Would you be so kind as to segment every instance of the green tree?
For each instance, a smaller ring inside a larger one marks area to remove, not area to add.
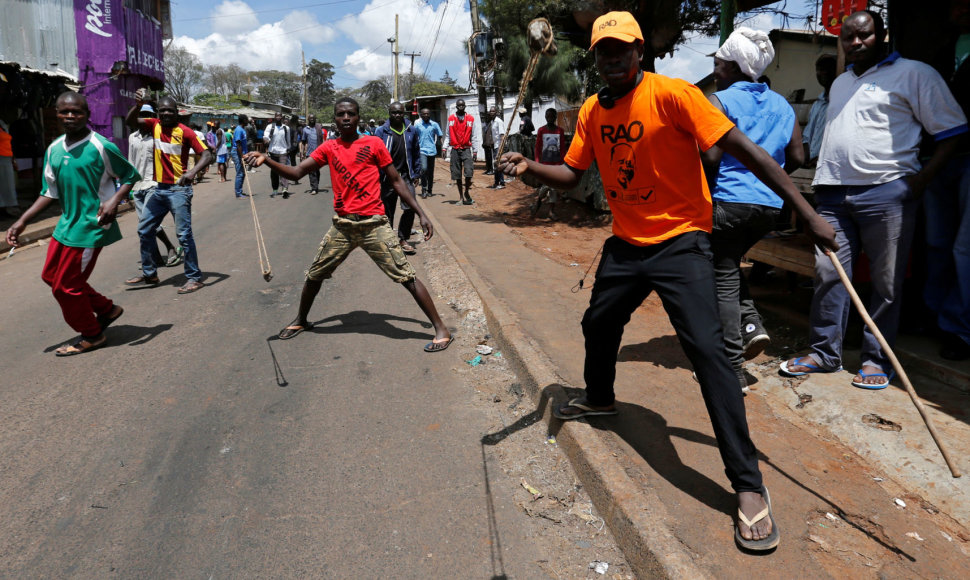
[[[193,95],[197,92],[202,84],[204,76],[204,69],[198,57],[183,47],[170,45],[164,52],[165,72],[165,88],[168,94],[181,103],[188,103]]]
[[[460,90],[456,80],[451,77],[447,69],[446,69],[443,75],[438,81],[443,84],[448,85],[453,88],[457,92]],[[443,94],[451,94],[449,93],[440,93]]]
[[[302,101],[302,76],[290,72],[273,70],[253,71],[248,76],[256,86],[259,99],[265,102],[300,108]]]
[[[446,95],[455,94],[459,92],[451,83],[422,80],[414,83],[410,90],[413,97],[436,95]]]
[[[332,109],[335,99],[335,89],[333,83],[334,70],[332,64],[312,59],[307,67],[307,98],[309,109],[315,112]]]

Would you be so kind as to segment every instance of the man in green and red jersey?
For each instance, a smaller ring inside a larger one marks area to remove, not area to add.
[[[41,195],[7,232],[6,239],[11,246],[17,247],[19,236],[30,221],[56,200],[60,201],[62,214],[53,233],[41,278],[49,285],[67,323],[81,335],[78,340],[55,351],[56,356],[71,356],[99,348],[107,343],[103,330],[123,314],[123,308],[94,290],[87,282],[102,248],[121,239],[120,229],[115,220],[117,207],[120,201],[128,196],[133,184],[140,180],[140,176],[112,142],[87,128],[89,109],[85,97],[75,92],[67,92],[60,95],[55,106],[57,116],[66,134],[56,139],[45,153]],[[116,191],[116,181],[122,185]]]
[[[178,291],[179,295],[194,292],[204,287],[191,225],[191,204],[193,193],[192,184],[196,175],[211,163],[213,159],[211,152],[192,129],[178,121],[178,107],[174,99],[166,96],[159,99],[157,109],[158,119],[138,119],[138,113],[147,100],[147,90],[141,88],[136,94],[136,104],[129,112],[125,122],[133,129],[138,129],[139,123],[145,123],[154,136],[155,147],[154,180],[158,183],[149,194],[144,213],[138,227],[140,242],[143,275],[125,281],[129,285],[158,285],[157,265],[153,257],[154,233],[168,213],[172,213],[176,228],[176,233],[181,246],[184,250],[184,270],[187,281]],[[202,156],[192,169],[186,170],[191,151]]]
[[[405,256],[398,237],[389,224],[381,194],[380,175],[382,171],[403,201],[417,213],[427,241],[433,234],[432,224],[417,203],[414,195],[395,168],[390,154],[379,137],[358,134],[359,105],[353,98],[339,98],[334,107],[334,114],[340,138],[326,141],[297,166],[293,167],[270,159],[264,154],[252,152],[243,157],[247,163],[257,167],[265,163],[288,179],[296,180],[320,167],[329,165],[334,197],[333,224],[322,241],[317,256],[307,271],[297,318],[279,333],[279,339],[290,339],[311,327],[308,317],[311,306],[323,283],[357,246],[362,247],[389,278],[405,286],[435,328],[435,338],[423,348],[427,353],[445,350],[453,339],[440,318],[432,299]]]

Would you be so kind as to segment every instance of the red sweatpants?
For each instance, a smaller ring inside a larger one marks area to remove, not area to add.
[[[51,238],[45,264],[42,273],[42,278],[52,289],[52,293],[60,306],[65,320],[70,327],[85,337],[93,338],[98,336],[103,332],[95,316],[109,313],[113,307],[113,302],[97,292],[87,282],[102,248],[81,248],[65,246]]]

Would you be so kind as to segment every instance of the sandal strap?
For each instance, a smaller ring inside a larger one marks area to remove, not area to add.
[[[770,514],[770,507],[765,507],[764,509],[754,516],[753,520],[749,520],[739,508],[738,513],[739,520],[744,523],[747,527],[751,528],[754,524],[760,521],[766,517]]]

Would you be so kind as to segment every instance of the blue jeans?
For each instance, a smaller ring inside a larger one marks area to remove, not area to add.
[[[938,314],[938,325],[940,329],[959,336],[970,344],[970,154],[952,158],[926,190],[924,204],[926,214],[927,258],[927,284],[923,295],[928,307]]]
[[[837,257],[850,278],[860,251],[864,251],[869,259],[871,278],[871,295],[868,312],[890,346],[894,344],[898,330],[902,290],[908,256],[914,233],[918,200],[914,198],[905,178],[873,186],[821,186],[816,189],[817,212],[836,229]],[[810,336],[811,356],[823,369],[834,369],[841,366],[843,341],[851,306],[850,297],[829,257],[816,248],[815,285],[810,317]],[[872,365],[887,371],[892,366],[867,326],[863,333],[861,357],[863,365]]]
[[[504,180],[503,173],[497,169],[497,165],[499,158],[498,145],[492,147],[492,164],[487,166],[490,169],[494,171],[494,185],[504,185]]]
[[[238,148],[233,148],[231,154],[235,172],[235,195],[238,196],[244,195],[242,190],[246,171],[246,169],[241,159]]]
[[[436,155],[426,155],[422,153],[421,156],[421,163],[422,169],[421,186],[422,194],[431,195],[432,193],[434,178],[434,168],[436,159]]]
[[[138,232],[140,240],[142,267],[143,274],[147,277],[156,277],[157,267],[153,255],[155,232],[167,214],[172,213],[180,246],[184,249],[184,271],[187,279],[191,281],[201,281],[202,275],[198,265],[198,257],[191,226],[191,203],[193,192],[192,186],[169,186],[161,184],[152,189],[145,206],[144,215],[139,223]]]

